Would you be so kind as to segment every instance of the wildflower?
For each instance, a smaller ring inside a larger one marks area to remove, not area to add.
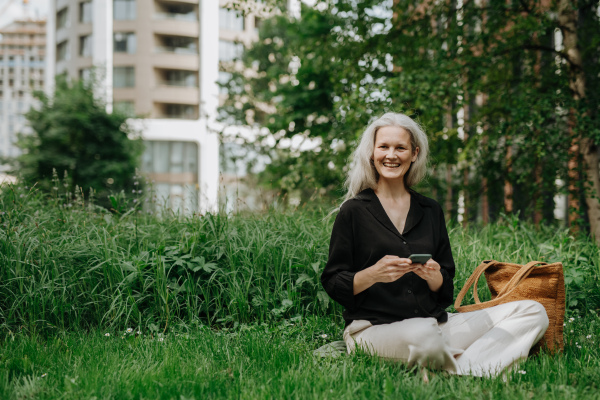
[[[133,202],[136,203],[138,202],[138,199],[133,199]]]
[[[138,190],[138,194],[142,194],[142,190]]]
[[[563,326],[566,326],[566,323],[563,323]]]
[[[135,194],[136,192],[136,190],[132,190],[132,193]]]
[[[572,316],[570,319],[569,317],[569,322],[573,322],[574,320],[574,319]]]
[[[109,337],[110,335],[110,333],[105,333],[105,335],[103,336]]]
[[[41,378],[45,378],[47,375],[47,373],[45,373],[41,375]]]
[[[157,340],[161,342],[164,341],[164,337],[163,339],[162,337]]]
[[[587,334],[586,339],[591,339],[592,337],[592,335],[588,335]]]
[[[572,333],[575,331],[573,330],[569,331]]]
[[[53,187],[53,190],[57,191],[58,189],[58,187]]]
[[[518,373],[524,375],[526,374],[526,371],[524,370],[519,370]]]
[[[142,333],[142,332],[138,330],[136,333],[137,335],[141,335]]]
[[[134,184],[135,185],[137,186],[139,183],[140,182],[135,181]]]
[[[133,329],[131,328],[127,328],[126,332],[129,333],[133,332]]]
[[[20,198],[23,198],[24,196],[24,194],[20,194]]]
[[[576,345],[577,348],[580,349],[583,347],[580,345]]]
[[[325,339],[329,336],[327,334],[323,334],[319,336],[321,336],[321,338]]]
[[[4,215],[6,213],[2,211],[1,213],[0,211],[0,215]]]

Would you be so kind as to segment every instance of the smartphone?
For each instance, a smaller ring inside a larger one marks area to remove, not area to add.
[[[413,254],[409,256],[409,259],[414,263],[424,264],[432,257],[431,254]]]

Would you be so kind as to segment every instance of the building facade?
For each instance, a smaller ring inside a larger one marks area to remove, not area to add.
[[[86,79],[93,74],[99,82],[97,94],[105,99],[109,111],[115,108],[143,118],[137,118],[134,122],[146,143],[146,151],[143,156],[142,170],[153,182],[158,198],[171,208],[188,212],[214,210],[218,206],[219,174],[219,141],[216,132],[221,130],[215,120],[220,95],[216,80],[224,78],[219,72],[219,64],[242,54],[244,43],[249,43],[256,37],[255,24],[256,19],[250,16],[242,17],[234,11],[226,9],[227,2],[211,0],[52,0],[47,25],[48,46],[47,91],[52,92],[55,75],[64,74],[73,79]]]
[[[45,75],[45,54],[46,48],[45,31],[45,20],[17,20],[0,30],[1,37],[0,42],[0,157],[14,157],[19,155],[20,151],[15,145],[18,132],[26,133],[28,129],[24,115],[34,103],[33,90],[43,90]]]

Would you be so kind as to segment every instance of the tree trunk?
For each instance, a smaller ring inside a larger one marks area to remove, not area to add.
[[[506,178],[504,182],[504,205],[505,211],[508,215],[513,212],[513,186],[510,180],[510,175],[512,171],[512,145],[508,145],[507,147],[505,159],[506,163]],[[510,137],[508,137],[506,142],[510,142]]]
[[[570,0],[560,0],[558,8],[559,14],[558,18],[562,32],[564,52],[569,61],[570,85],[574,100],[578,104],[586,98],[586,82],[582,64],[582,55],[579,47],[577,26],[578,20],[578,12],[577,3]],[[575,144],[582,156],[586,182],[584,193],[590,226],[590,234],[600,243],[600,191],[600,178],[598,168],[598,158],[596,145],[591,138],[581,136],[577,129],[577,109],[571,116]]]

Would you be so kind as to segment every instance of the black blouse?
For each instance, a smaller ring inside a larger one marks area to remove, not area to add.
[[[343,306],[345,310],[343,315],[347,325],[354,320],[363,319],[375,324],[391,323],[414,317],[434,317],[440,322],[446,322],[448,317],[445,310],[453,301],[455,267],[442,209],[436,201],[411,191],[411,203],[402,235],[395,227],[372,189],[367,189],[342,205],[334,223],[330,243],[329,258],[321,277],[322,285],[331,298]],[[387,254],[407,258],[412,254],[432,254],[432,259],[439,263],[443,280],[442,286],[438,292],[431,291],[426,281],[411,271],[396,281],[388,283],[377,283],[357,295],[353,295],[353,280],[356,273],[373,265]]]

